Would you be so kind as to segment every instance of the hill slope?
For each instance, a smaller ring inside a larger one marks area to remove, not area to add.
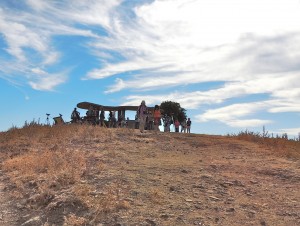
[[[15,220],[15,225],[159,225],[300,225],[300,161],[296,158],[280,157],[271,150],[255,143],[248,142],[229,137],[190,134],[158,133],[149,132],[142,134],[135,130],[119,129],[105,129],[97,127],[70,125],[60,127],[32,126],[13,130],[0,134],[0,156],[2,161],[1,170],[5,174],[3,183],[4,189],[1,194],[8,194],[15,204],[10,206],[12,212],[17,210],[19,218]],[[16,218],[12,215],[0,219],[1,225],[14,225],[6,218]],[[8,200],[1,198],[1,212]]]

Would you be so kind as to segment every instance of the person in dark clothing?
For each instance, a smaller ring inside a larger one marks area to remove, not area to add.
[[[80,114],[77,110],[77,108],[74,108],[74,109],[71,115],[71,121],[72,123],[76,123],[80,121]]]
[[[100,116],[100,126],[104,126],[105,113],[103,109],[101,109]]]
[[[190,133],[191,123],[192,123],[190,119],[189,117],[186,123],[187,133]]]

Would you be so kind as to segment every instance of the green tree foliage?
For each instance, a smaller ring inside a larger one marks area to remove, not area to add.
[[[180,106],[180,104],[176,102],[169,101],[165,101],[161,103],[160,107],[162,114],[167,114],[171,116],[176,120],[177,119],[181,122],[186,118],[187,118],[186,114],[186,110]]]

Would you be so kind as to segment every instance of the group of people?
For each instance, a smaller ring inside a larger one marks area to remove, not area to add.
[[[136,113],[135,122],[135,128],[140,130],[142,134],[146,128],[148,130],[160,131],[159,126],[163,125],[164,132],[170,132],[170,128],[173,123],[176,132],[179,132],[179,128],[181,127],[181,132],[190,133],[191,123],[190,118],[184,119],[180,122],[177,118],[175,118],[170,114],[163,114],[163,113],[158,105],[155,105],[153,112],[149,111],[144,100],[143,100],[139,106]],[[84,117],[80,117],[80,114],[77,110],[77,108],[74,109],[71,115],[71,122],[74,123],[83,122],[87,122],[90,124],[113,128],[118,127],[120,128],[129,126],[129,118],[125,119],[124,115],[118,115],[117,119],[116,116],[115,111],[110,111],[109,113],[108,124],[105,123],[105,112],[102,108],[100,112],[96,109],[94,109],[91,105]]]
[[[118,115],[118,119],[116,116],[116,115],[115,111],[109,111],[108,126],[110,128],[124,128],[128,127],[129,122],[129,118],[127,117],[126,121],[125,118],[123,115]],[[103,117],[104,115],[102,122],[104,125],[104,118],[105,120],[104,112],[103,110]],[[102,127],[102,124],[101,125]]]
[[[161,120],[163,121],[164,132],[170,132],[170,128],[172,124],[174,124],[175,130],[175,132],[179,132],[179,127],[181,127],[181,132],[188,133],[190,133],[191,123],[191,122],[190,118],[186,119],[185,119],[181,122],[177,119],[174,120],[172,116],[168,114],[164,114],[163,116],[159,106],[155,105],[153,113],[153,122],[154,130],[156,131],[160,131],[159,126],[162,125]],[[143,100],[138,108],[137,114],[139,121],[139,128],[140,132],[143,132],[145,128],[146,123],[148,122],[147,118],[149,118],[149,114],[145,101]]]
[[[74,108],[73,112],[71,114],[71,123],[82,123],[86,122],[89,124],[95,125],[99,125],[103,127],[108,127],[112,128],[121,127],[127,127],[129,119],[128,117],[126,121],[125,122],[125,118],[121,115],[118,116],[118,120],[116,117],[115,111],[109,111],[109,114],[108,123],[105,122],[105,112],[102,108],[100,111],[90,106],[86,113],[85,117],[80,117],[80,114],[77,110],[77,108]]]

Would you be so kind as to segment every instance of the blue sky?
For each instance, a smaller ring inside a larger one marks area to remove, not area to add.
[[[242,130],[262,131],[263,125],[271,133],[287,133],[291,136],[297,136],[300,131],[300,1],[296,0],[225,0],[60,0],[1,0],[0,5],[0,59],[1,119],[0,130],[4,131],[13,126],[22,126],[25,121],[39,120],[44,123],[48,112],[53,118],[61,113],[67,122],[70,118],[70,114],[78,102],[87,101],[105,105],[139,105],[143,99],[149,107],[168,100],[179,102],[193,122],[192,133],[220,134],[235,133]],[[82,116],[86,112],[81,110]]]

